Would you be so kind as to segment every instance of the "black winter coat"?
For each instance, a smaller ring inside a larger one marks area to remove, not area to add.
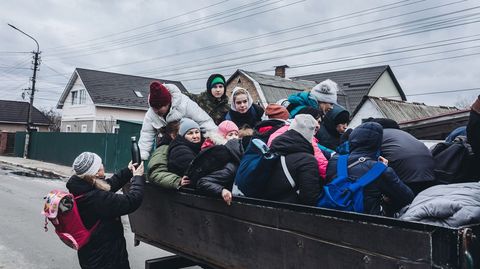
[[[253,128],[257,125],[256,124],[260,122],[262,117],[264,113],[264,109],[258,105],[256,104],[252,104],[252,105],[246,113],[241,113],[230,109],[225,118],[226,120],[230,120],[234,122],[239,128]]]
[[[338,105],[334,105],[333,109],[328,112],[323,119],[322,123],[320,124],[320,128],[318,132],[317,132],[315,136],[320,144],[331,150],[335,151],[340,144],[341,134],[337,131],[335,122],[339,120],[336,119],[344,118],[348,119],[350,113],[346,109]]]
[[[168,171],[176,174],[180,176],[184,176],[187,169],[194,158],[199,153],[201,148],[202,142],[198,143],[193,143],[181,136],[179,134],[170,144],[168,151]]]
[[[470,113],[469,119],[467,127],[467,138],[468,142],[472,147],[472,149],[476,157],[480,159],[480,114],[479,114],[472,110]]]
[[[413,201],[414,195],[410,188],[405,185],[399,178],[391,167],[388,167],[381,176],[365,187],[364,192],[364,213],[375,215],[391,215],[398,210]],[[354,180],[359,178],[372,169],[377,161],[378,155],[382,141],[382,127],[377,123],[369,122],[361,125],[354,129],[349,138],[351,150],[348,162],[350,164],[356,161],[361,157],[367,157],[366,161],[358,164],[348,169],[349,176]],[[334,157],[329,160],[327,171],[327,181],[329,182],[336,177],[338,157]],[[384,205],[382,197],[384,195],[390,198],[390,203]]]
[[[197,190],[205,194],[215,196],[221,196],[222,190],[225,189],[231,191],[236,173],[241,159],[243,155],[243,147],[240,140],[236,139],[232,139],[227,142],[225,146],[229,151],[232,157],[232,161],[228,162],[223,168],[199,179],[197,182]]]
[[[404,131],[396,129],[384,129],[383,134],[383,139],[381,149],[381,155],[389,160],[389,166],[392,167],[401,180],[408,185],[416,186],[422,183],[431,182],[425,185],[427,188],[435,179],[433,170],[434,168],[434,161],[431,152],[424,144],[408,133]]]
[[[472,149],[474,153],[474,158],[470,165],[469,172],[474,178],[480,178],[480,169],[474,164],[480,164],[480,114],[479,114],[472,110],[470,113],[469,120],[467,126],[467,139],[468,143],[472,146]]]
[[[111,187],[110,191],[99,190],[94,187],[75,175],[70,178],[66,185],[69,191],[75,196],[82,194],[85,195],[78,199],[77,203],[80,215],[86,228],[89,229],[100,219],[100,223],[92,234],[89,242],[78,251],[78,255],[80,266],[85,269],[101,269],[109,268],[113,269],[122,268],[130,268],[129,264],[123,227],[120,217],[135,211],[140,205],[143,198],[145,177],[141,176],[132,177],[132,173],[127,167],[107,180]],[[132,182],[129,192],[124,194],[115,194],[124,185],[132,178]]]
[[[285,156],[286,165],[291,175],[295,182],[296,188],[293,189],[284,172],[280,160],[272,169],[272,174],[264,194],[263,198],[278,201],[292,203],[296,203],[308,205],[316,205],[321,192],[320,177],[317,161],[316,161],[311,143],[304,138],[301,134],[294,130],[289,130],[278,137],[272,142],[271,149],[280,154]]]
[[[268,140],[271,135],[286,124],[286,122],[281,120],[271,119],[267,120],[262,121],[256,125],[254,129],[254,133],[252,139],[255,138],[261,139],[263,142],[267,143]]]

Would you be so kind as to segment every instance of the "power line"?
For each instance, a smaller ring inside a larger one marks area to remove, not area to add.
[[[329,19],[320,20],[310,24],[308,27],[312,27],[321,23],[323,24],[332,21],[337,20],[344,17],[353,17],[351,16],[357,17],[361,13],[364,12],[370,13],[374,10],[383,8],[382,11],[394,8],[397,8],[405,5],[406,4],[399,5],[401,6],[391,7],[390,5],[400,4],[406,0],[390,4],[368,9],[347,14],[339,16]],[[400,15],[390,17],[381,19],[381,20],[390,19],[401,16],[403,16],[434,9],[458,3],[463,1],[463,0],[428,8],[417,11],[405,13]],[[164,55],[155,58],[164,58],[168,57],[183,54],[181,53],[174,53],[176,54]],[[337,30],[341,30],[346,28],[357,27],[358,25],[342,28],[333,30],[328,32],[332,32]],[[285,29],[286,32],[291,30],[295,28],[303,27],[306,25],[299,26]],[[293,40],[291,39],[276,43],[284,43]],[[375,20],[363,24],[378,22],[380,20]],[[228,45],[230,42],[224,43],[218,45],[221,46]],[[210,48],[217,47],[215,46],[201,48],[200,50]],[[254,47],[256,48],[252,48],[241,50],[244,51],[254,49],[259,47]],[[271,32],[263,35],[269,35],[276,32]],[[301,37],[302,38],[309,37],[313,35],[310,35]],[[268,46],[273,44],[271,43],[260,47]],[[324,34],[325,32],[321,33],[313,34],[315,35]],[[236,43],[242,40],[231,41]],[[417,1],[409,4],[417,3],[421,1]],[[187,52],[193,52],[198,50],[192,50]],[[123,64],[121,65],[116,65],[118,66],[127,65]],[[104,69],[109,67],[99,68]],[[254,38],[262,36],[255,36]],[[229,55],[230,53],[222,55]],[[238,51],[234,53],[242,52]],[[284,31],[283,29],[279,31]],[[138,63],[138,61],[133,63]],[[248,38],[243,39],[247,40]],[[310,43],[307,45],[311,45]]]
[[[260,59],[248,61],[245,61],[241,63],[234,63],[221,66],[216,66],[211,68],[205,69],[171,73],[163,74],[163,76],[173,76],[177,75],[194,73],[199,71],[214,70],[222,68],[231,67],[246,63],[256,63],[268,61],[275,60],[279,57],[289,57],[308,54],[311,53],[325,50],[330,49],[355,45],[393,38],[397,37],[404,36],[432,31],[432,29],[425,29],[412,32],[402,31],[371,37],[339,44],[325,47],[287,54],[278,56],[278,55],[267,57]],[[459,23],[461,24],[451,25],[434,28],[435,30],[465,25],[467,23]],[[177,70],[183,70],[196,67],[195,64],[191,66],[184,66],[180,68],[174,69],[170,69],[169,71],[173,72]],[[241,59],[254,56],[258,56],[266,54],[270,54],[270,52],[263,52],[261,53],[256,53],[252,55],[246,56],[241,57]],[[237,60],[236,58],[232,58],[234,59],[216,60],[216,63],[227,62],[231,62]],[[281,49],[272,51],[271,52],[283,51]],[[480,22],[479,20],[468,23],[475,23]],[[147,72],[142,74],[148,74],[153,72]]]
[[[406,4],[398,5],[400,3],[406,2],[411,0],[404,0],[397,2],[393,3],[379,6],[350,13],[326,19],[318,20],[310,23],[274,31],[250,37],[243,38],[214,45],[206,46],[201,48],[163,55],[152,58],[130,62],[122,64],[106,66],[99,68],[102,69],[106,69],[151,61],[159,59],[163,59],[174,56],[185,55],[201,51],[214,49],[234,44],[236,45],[257,39],[268,37],[274,35],[282,34],[305,29],[333,22],[341,21],[358,17],[368,14],[388,10],[414,4],[425,1],[426,0],[421,0]],[[454,3],[462,2],[465,0],[461,0]]]
[[[414,96],[429,95],[440,94],[456,92],[474,91],[476,91],[480,90],[480,88],[468,88],[464,89],[449,90],[445,91],[434,91],[421,93],[411,94],[405,94],[408,96]],[[392,97],[394,96],[389,96]]]
[[[383,31],[390,31],[396,28],[400,29],[410,24],[415,25],[415,23],[427,23],[426,27],[431,27],[442,22],[440,21],[428,22],[428,20],[472,10],[480,8],[480,6],[461,10],[411,21],[377,28],[328,39],[323,39],[322,43],[332,42],[373,33],[377,33]],[[247,57],[263,56],[267,54],[272,54],[278,52],[316,45],[316,43],[308,42],[299,45],[297,44],[292,46],[241,56],[233,58],[234,57],[219,60],[219,57],[224,56],[229,56],[235,53],[250,50],[253,48],[240,50],[235,52],[231,52],[215,56],[215,63],[228,62],[234,61],[239,58],[243,59]],[[406,32],[406,30],[395,33],[388,33],[384,35],[377,35],[376,37],[372,37],[351,42],[342,43],[342,44],[323,47],[316,49],[308,50],[297,53],[285,54],[290,57],[307,53],[316,52],[336,48],[359,44],[359,42],[365,43],[376,38],[382,40],[389,36]],[[142,74],[147,74],[159,72],[166,70],[171,71],[184,70],[189,68],[196,67],[200,64],[199,61],[206,60],[212,60],[211,56],[199,59],[189,59],[189,61],[171,65],[167,68],[159,69],[158,68],[141,71]],[[363,24],[357,24],[357,25],[339,28],[320,33],[314,35],[318,35],[342,29],[355,27]],[[480,13],[476,13],[474,14],[457,16],[454,20],[460,20],[465,19],[469,16],[479,15]],[[367,22],[362,25],[383,21],[390,18],[382,18],[382,19]],[[274,56],[267,59],[274,59],[279,56]],[[418,26],[417,29],[421,29],[422,26]],[[293,41],[297,39],[291,39],[287,41]],[[272,43],[267,45],[269,46],[276,43]],[[190,64],[194,60],[194,65]],[[171,69],[176,66],[178,66],[178,68]],[[446,22],[453,19],[447,19]],[[283,54],[279,57],[285,57]],[[259,47],[265,47],[266,45]]]
[[[162,34],[173,32],[176,30],[182,30],[182,28],[186,28],[186,29],[213,21],[221,20],[221,19],[230,17],[230,16],[257,9],[260,7],[255,7],[255,5],[265,3],[264,7],[270,5],[280,2],[284,0],[278,0],[272,3],[266,3],[268,2],[273,0],[262,0],[229,9],[216,14],[213,18],[208,19],[204,19],[203,17],[180,23],[172,26],[168,26],[163,28],[147,32],[138,34],[131,36],[111,41],[103,41],[93,45],[83,46],[83,49],[87,49],[92,50],[99,48],[104,48],[105,44],[113,45],[120,44],[118,45],[128,43],[125,41],[131,40],[136,41],[152,37],[152,34],[158,35],[164,33]],[[158,38],[151,41],[145,42],[148,43],[160,40],[165,38]],[[60,52],[52,55],[66,54],[64,52]],[[245,8],[249,8],[250,9],[241,10]],[[233,12],[237,12],[238,13],[229,14]],[[203,19],[206,22],[202,22]],[[114,48],[117,49],[122,49],[120,48]],[[135,46],[139,44],[135,44]]]
[[[77,45],[90,42],[92,41],[104,39],[109,37],[119,35],[137,30],[143,28],[144,28],[164,22],[185,16],[193,13],[213,7],[229,1],[231,0],[224,0],[219,2],[218,2],[204,7],[193,10],[177,15],[151,23],[139,26],[122,31],[106,35],[92,39],[87,40],[78,42],[75,45]],[[66,47],[70,47],[74,45],[74,44],[70,44],[70,45],[48,48],[46,49],[58,49]]]

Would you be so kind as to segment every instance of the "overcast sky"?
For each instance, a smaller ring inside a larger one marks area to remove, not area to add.
[[[417,0],[403,1],[358,0],[340,1],[306,0],[267,0],[255,1],[213,0],[201,1],[187,0],[165,1],[101,1],[81,0],[71,1],[53,0],[47,1],[17,0],[13,1],[0,1],[0,98],[8,100],[22,100],[22,89],[30,87],[32,51],[36,49],[34,41],[8,26],[12,24],[37,39],[40,45],[41,64],[37,79],[36,107],[55,107],[73,71],[77,67],[150,77],[182,81],[188,90],[196,92],[204,89],[205,81],[211,73],[221,73],[228,77],[237,69],[273,74],[274,66],[288,64],[287,77],[354,68],[390,64],[409,100],[431,104],[454,105],[459,102],[470,103],[480,92],[480,1]],[[418,94],[436,92],[428,95]]]

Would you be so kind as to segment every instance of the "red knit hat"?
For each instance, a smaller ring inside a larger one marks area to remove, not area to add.
[[[268,104],[265,110],[265,115],[267,115],[269,119],[277,119],[288,120],[290,116],[289,113],[286,108],[278,104]]]
[[[171,95],[169,91],[165,85],[158,81],[153,81],[150,85],[150,93],[148,99],[149,104],[151,107],[158,108],[170,104],[172,99]]]

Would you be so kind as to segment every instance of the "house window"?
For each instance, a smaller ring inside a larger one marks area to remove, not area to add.
[[[72,91],[71,94],[71,104],[73,105],[77,104],[78,100],[78,91]]]
[[[83,133],[87,132],[87,125],[81,125],[81,132]]]
[[[134,90],[135,95],[140,98],[145,97],[143,95],[140,91]]]
[[[66,130],[64,131],[68,132],[71,132],[71,125],[66,125]]]
[[[71,94],[71,101],[72,105],[81,104],[85,104],[86,100],[86,90],[84,89],[83,89],[76,91],[72,91]]]

